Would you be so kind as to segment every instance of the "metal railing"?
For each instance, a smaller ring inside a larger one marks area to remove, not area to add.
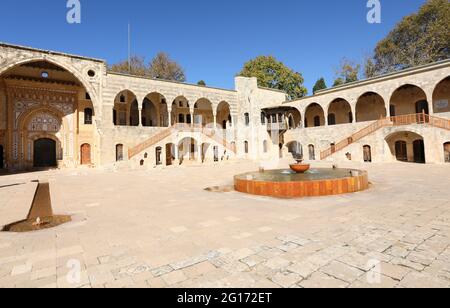
[[[141,143],[133,147],[128,150],[128,154],[129,160],[150,147],[153,146],[168,137],[174,133],[180,132],[193,133],[200,133],[222,145],[236,154],[236,146],[228,142],[223,136],[223,134],[218,134],[214,128],[205,127],[200,124],[193,124],[177,123],[172,126],[159,132]]]
[[[331,147],[321,152],[321,160],[323,160],[337,152],[341,151],[341,150],[384,127],[393,126],[399,126],[419,124],[425,124],[433,126],[439,128],[450,130],[450,120],[428,115],[424,113],[417,114],[413,114],[396,116],[383,118],[377,121],[355,133]]]

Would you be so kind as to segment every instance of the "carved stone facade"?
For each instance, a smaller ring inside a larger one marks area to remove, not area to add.
[[[395,149],[396,139],[407,139],[409,150],[423,140],[426,162],[443,163],[447,157],[443,147],[450,142],[449,130],[422,123],[385,127],[329,155],[324,155],[329,148],[385,117],[422,113],[439,118],[450,119],[450,60],[322,91],[313,96],[286,103],[286,93],[258,87],[256,78],[236,77],[235,91],[139,77],[108,72],[105,61],[60,53],[4,44],[0,44],[0,144],[3,162],[2,167],[13,171],[34,169],[37,160],[46,156],[36,156],[37,143],[56,147],[57,167],[75,167],[85,164],[98,167],[125,165],[137,168],[181,164],[183,150],[189,149],[195,161],[217,163],[229,159],[249,159],[272,160],[302,149],[305,158],[345,161],[349,159],[363,161],[370,151],[372,162],[396,161]],[[141,149],[137,154],[131,151],[136,148]],[[412,136],[421,136],[416,140],[410,140]]]

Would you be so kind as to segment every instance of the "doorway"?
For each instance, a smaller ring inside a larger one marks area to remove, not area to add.
[[[407,145],[406,141],[398,141],[396,142],[395,143],[395,155],[397,160],[400,161],[407,162],[408,160]]]
[[[81,147],[81,165],[90,165],[91,163],[91,148],[90,144],[83,144]]]
[[[444,159],[445,163],[450,163],[450,142],[448,142],[444,144]]]
[[[56,143],[53,139],[43,138],[41,139],[37,139],[34,143],[34,164],[33,162],[34,167],[38,168],[53,167],[57,166],[56,155]]]
[[[363,148],[363,154],[364,162],[372,162],[372,158],[371,147],[369,145],[365,145]]]
[[[414,156],[414,162],[416,163],[420,163],[424,164],[426,162],[425,157],[425,152],[424,141],[422,140],[416,140],[413,142]]]
[[[4,149],[2,145],[0,145],[0,170],[3,169],[4,169]]]

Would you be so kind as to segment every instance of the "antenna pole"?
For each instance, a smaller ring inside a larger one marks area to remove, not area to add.
[[[131,73],[131,26],[129,22],[128,24],[128,65],[129,73]]]

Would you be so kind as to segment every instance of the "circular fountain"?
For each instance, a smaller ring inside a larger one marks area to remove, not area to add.
[[[234,181],[236,191],[254,195],[267,196],[281,198],[290,198],[313,197],[335,195],[359,192],[369,188],[368,172],[364,171],[351,169],[334,169],[315,168],[304,171],[303,170],[310,166],[301,164],[293,164],[290,169],[274,170],[267,170],[263,172],[251,172],[235,176]]]

